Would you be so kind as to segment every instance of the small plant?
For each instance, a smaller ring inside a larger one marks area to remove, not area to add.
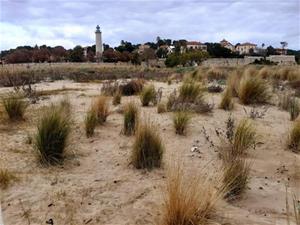
[[[243,119],[245,120],[240,121],[235,131],[233,139],[231,153],[232,153],[232,157],[240,156],[246,153],[244,152],[252,146],[255,146],[256,142],[256,133],[255,129],[252,124],[249,120]]]
[[[299,101],[295,98],[297,97],[293,97],[291,100],[289,110],[290,116],[290,120],[292,121],[296,119],[299,116],[300,112],[300,105]]]
[[[105,95],[106,96],[112,96],[119,90],[119,86],[118,82],[107,81],[102,84],[101,90],[101,94]]]
[[[96,113],[98,121],[99,124],[101,125],[105,123],[107,118],[109,114],[109,109],[108,98],[104,96],[99,96],[94,102],[92,107],[93,109]]]
[[[128,96],[135,95],[141,92],[144,86],[144,80],[138,79],[134,80],[132,80],[127,83],[120,85],[119,87],[122,93],[122,95]]]
[[[287,143],[288,149],[292,150],[293,152],[300,153],[300,120],[296,121],[295,120],[293,127],[290,132]]]
[[[4,169],[0,168],[0,188],[4,190],[5,189],[12,183],[12,181],[16,180],[16,176],[12,173],[10,172],[6,169]]]
[[[261,103],[267,103],[271,97],[268,86],[266,82],[260,78],[256,76],[252,76],[246,75],[247,76],[243,76],[240,82],[238,93],[239,98],[243,104],[248,105],[246,104]]]
[[[234,103],[232,97],[231,90],[227,88],[224,93],[222,97],[222,99],[219,106],[220,109],[228,110],[232,110],[234,107]]]
[[[131,135],[135,133],[138,124],[139,116],[139,111],[138,106],[133,102],[131,102],[124,106],[124,122],[123,133],[126,135]]]
[[[53,107],[53,106],[46,111],[41,119],[38,124],[37,131],[35,138],[35,146],[38,152],[40,160],[44,163],[53,165],[62,162],[64,154],[65,149],[67,144],[67,140],[70,133],[70,119],[60,110],[59,106]]]
[[[6,112],[10,120],[22,120],[24,117],[25,111],[28,106],[28,104],[21,95],[17,94],[9,94],[8,96],[2,99],[3,105]]]
[[[93,108],[91,108],[87,113],[87,114],[85,118],[85,128],[86,136],[88,137],[92,137],[94,135],[94,131],[96,127],[98,121],[97,116],[97,114]]]
[[[138,169],[143,169],[145,168],[150,169],[161,166],[162,158],[163,158],[164,146],[161,139],[156,127],[148,122],[139,125],[139,127],[135,135],[135,140],[133,146],[131,158],[133,165]]]
[[[140,97],[142,105],[143,106],[148,106],[151,101],[154,105],[156,102],[156,93],[154,85],[150,84],[152,85],[149,85],[143,88],[142,93],[141,91]]]
[[[249,116],[249,118],[253,119],[254,121],[256,118],[260,118],[260,119],[264,118],[268,110],[268,109],[269,108],[265,107],[261,110],[257,109],[256,107],[252,107],[249,113],[245,107],[244,106],[244,110],[245,114]]]
[[[167,181],[164,198],[164,203],[161,210],[162,214],[159,225],[199,225],[210,224],[213,222],[215,210],[218,201],[223,195],[223,189],[221,188],[217,189],[218,183],[216,184],[210,175],[206,176],[199,176],[198,172],[196,176],[191,177],[182,170],[181,166],[176,165],[176,166],[169,168],[168,172]]]
[[[186,132],[187,127],[190,119],[190,115],[187,112],[183,111],[177,111],[179,112],[175,112],[173,116],[173,122],[175,130],[175,133],[180,135],[184,135]]]
[[[113,99],[112,104],[115,106],[120,104],[121,102],[122,95],[121,91],[118,90],[118,92],[117,90],[113,96]]]
[[[162,102],[161,102],[157,104],[157,113],[161,114],[159,113],[165,113],[167,110],[166,104]]]
[[[181,102],[188,102],[192,103],[196,101],[199,97],[199,96],[203,96],[203,90],[200,84],[193,82],[184,82],[180,88],[179,91],[179,98]]]
[[[229,200],[233,200],[240,196],[246,189],[249,178],[250,166],[245,160],[244,158],[238,158],[232,159],[228,158],[230,159],[225,159],[223,163],[224,170],[223,183],[226,188],[226,193],[224,197]]]
[[[216,84],[213,84],[207,87],[207,91],[210,93],[220,93],[224,90],[223,89],[220,85]]]

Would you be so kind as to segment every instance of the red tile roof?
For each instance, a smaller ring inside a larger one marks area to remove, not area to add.
[[[201,42],[193,41],[189,41],[188,40],[187,45],[202,45],[202,43]]]

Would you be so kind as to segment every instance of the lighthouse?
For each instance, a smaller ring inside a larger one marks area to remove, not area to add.
[[[96,27],[95,35],[96,41],[95,46],[96,44],[96,56],[97,60],[100,60],[102,57],[103,50],[102,37],[102,33],[100,29],[100,27],[98,24]]]

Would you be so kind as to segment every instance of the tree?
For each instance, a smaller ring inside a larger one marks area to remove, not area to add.
[[[149,60],[157,58],[156,57],[155,50],[151,48],[148,48],[144,50],[141,56],[142,60],[146,62],[147,64],[148,66],[149,64]]]
[[[102,58],[103,56],[103,61],[106,62],[116,62],[118,61],[118,57],[119,57],[117,53],[118,52],[111,48],[108,49],[103,52]]]
[[[83,62],[84,60],[84,50],[81,46],[77,45],[79,46],[74,47],[74,49],[70,51],[69,58],[70,61],[73,62]]]
[[[57,62],[62,61],[64,60],[67,55],[67,52],[65,48],[61,46],[58,46],[54,47],[51,51],[51,61]]]
[[[13,51],[13,52],[8,55],[7,55],[6,59],[7,63],[27,63],[32,61],[32,51],[31,51],[27,49],[21,48],[17,48],[17,49]]]
[[[278,55],[278,54],[275,49],[276,48],[271,47],[273,46],[268,46],[266,50],[266,54],[267,56],[272,55]]]
[[[238,57],[238,55],[230,50],[230,49],[223,47],[221,44],[217,43],[205,43],[206,46],[207,44],[207,50],[209,54],[211,57],[222,58],[229,58]]]
[[[131,63],[135,65],[140,65],[141,63],[140,54],[139,56],[138,52],[133,52],[131,58]]]
[[[45,48],[35,49],[33,51],[33,57],[32,55],[33,62],[45,62],[50,60],[50,52],[47,48],[43,47]]]

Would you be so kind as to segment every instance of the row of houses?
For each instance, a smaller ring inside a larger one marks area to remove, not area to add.
[[[219,42],[221,46],[226,48],[241,55],[249,55],[254,53],[258,53],[262,52],[262,48],[259,48],[256,44],[248,42],[243,43],[234,45],[228,41],[224,39],[223,40]],[[187,49],[189,49],[207,51],[207,45],[198,41],[189,41],[186,43],[186,47],[181,49],[182,53],[183,52]],[[163,45],[159,47],[165,49],[166,49],[168,53],[170,53],[174,52],[175,47],[173,45],[167,46],[169,45]],[[287,50],[282,48],[275,48],[276,53],[280,55],[285,55],[287,54]],[[150,48],[150,46],[145,44],[141,45],[140,44],[138,51],[139,53],[143,53],[145,49]]]

